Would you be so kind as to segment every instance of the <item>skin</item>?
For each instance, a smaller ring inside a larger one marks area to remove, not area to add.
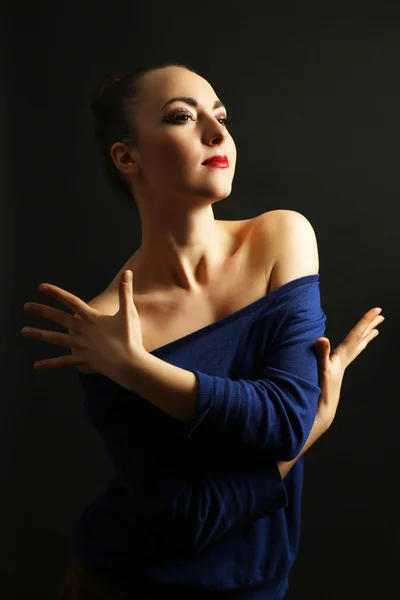
[[[141,246],[135,254],[135,268],[136,294],[154,287],[200,295],[214,276],[223,269],[232,240],[215,221],[212,204],[230,195],[235,171],[237,151],[234,141],[224,123],[227,113],[224,107],[213,109],[214,102],[220,99],[206,79],[181,67],[169,67],[146,74],[140,81],[140,94],[132,109],[131,118],[135,120],[139,135],[137,148],[118,141],[111,147],[111,155],[116,166],[130,183],[140,213],[142,236]],[[205,167],[200,163],[216,154],[226,155],[230,166],[226,169]],[[198,103],[198,108],[177,100],[160,111],[161,107],[170,99],[177,96],[194,97]],[[176,123],[165,122],[178,108],[190,116],[175,116]]]

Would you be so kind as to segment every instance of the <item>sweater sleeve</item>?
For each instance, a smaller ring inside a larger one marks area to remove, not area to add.
[[[188,474],[186,482],[177,495],[166,502],[166,482],[159,477],[157,487],[164,493],[154,495],[151,502],[147,500],[145,510],[141,512],[142,517],[146,518],[147,530],[158,545],[166,545],[175,550],[198,553],[213,544],[233,530],[250,524],[274,511],[287,506],[288,502],[286,491],[279,471],[275,464],[269,467],[248,469],[247,471],[236,471],[204,472],[200,474]],[[168,481],[167,488],[172,484]]]
[[[105,444],[107,454],[114,469],[126,487],[132,499],[132,511],[141,526],[143,549],[153,555],[156,550],[160,552],[198,552],[214,543],[237,527],[244,526],[270,513],[286,506],[288,501],[286,490],[278,468],[275,464],[250,466],[246,468],[199,468],[188,466],[182,467],[181,449],[173,451],[168,448],[164,454],[148,446],[145,450],[137,424],[116,419],[104,418],[94,424]]]
[[[296,292],[300,295],[288,311],[272,343],[266,346],[265,356],[260,371],[260,378],[253,380],[223,378],[218,376],[212,376],[197,370],[191,370],[196,375],[198,386],[195,416],[181,424],[180,433],[185,439],[206,443],[213,437],[223,440],[225,435],[235,442],[247,444],[271,459],[289,461],[297,456],[306,442],[314,422],[321,389],[318,384],[318,364],[314,345],[317,338],[324,335],[326,317],[320,305],[319,285],[314,283]]]

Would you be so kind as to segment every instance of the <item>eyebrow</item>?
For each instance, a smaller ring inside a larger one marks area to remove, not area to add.
[[[184,97],[176,97],[172,98],[165,103],[160,110],[160,111],[164,109],[165,107],[173,102],[178,101],[180,101],[198,108],[198,103],[195,98],[190,97],[186,97],[182,96]],[[226,108],[224,104],[219,100],[218,100],[214,102],[213,109],[217,108],[222,107]]]

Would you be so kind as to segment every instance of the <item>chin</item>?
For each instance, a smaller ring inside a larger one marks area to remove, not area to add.
[[[231,194],[232,188],[232,182],[230,181],[228,182],[222,182],[211,184],[208,181],[207,185],[199,186],[195,192],[202,197],[214,198],[212,199],[217,200],[223,199],[227,197]]]
[[[179,189],[177,189],[175,197],[180,197],[182,201],[186,202],[187,201],[192,202],[196,201],[206,200],[208,204],[222,200],[228,197],[232,191],[232,180],[227,181],[211,182],[210,181],[206,182],[202,181],[201,183],[191,185],[187,183]]]

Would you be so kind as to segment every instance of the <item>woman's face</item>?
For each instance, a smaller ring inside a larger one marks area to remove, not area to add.
[[[140,81],[140,94],[134,109],[134,116],[139,136],[135,155],[140,167],[137,175],[134,179],[134,193],[150,194],[159,197],[180,197],[186,199],[192,197],[205,197],[217,200],[226,198],[231,192],[236,163],[236,146],[225,124],[227,112],[224,106],[215,106],[219,99],[208,82],[197,74],[180,67],[169,67],[146,74]],[[202,165],[203,161],[215,155],[227,155],[229,168],[213,168]],[[176,97],[192,98],[199,104],[195,106],[181,100],[169,101]]]

